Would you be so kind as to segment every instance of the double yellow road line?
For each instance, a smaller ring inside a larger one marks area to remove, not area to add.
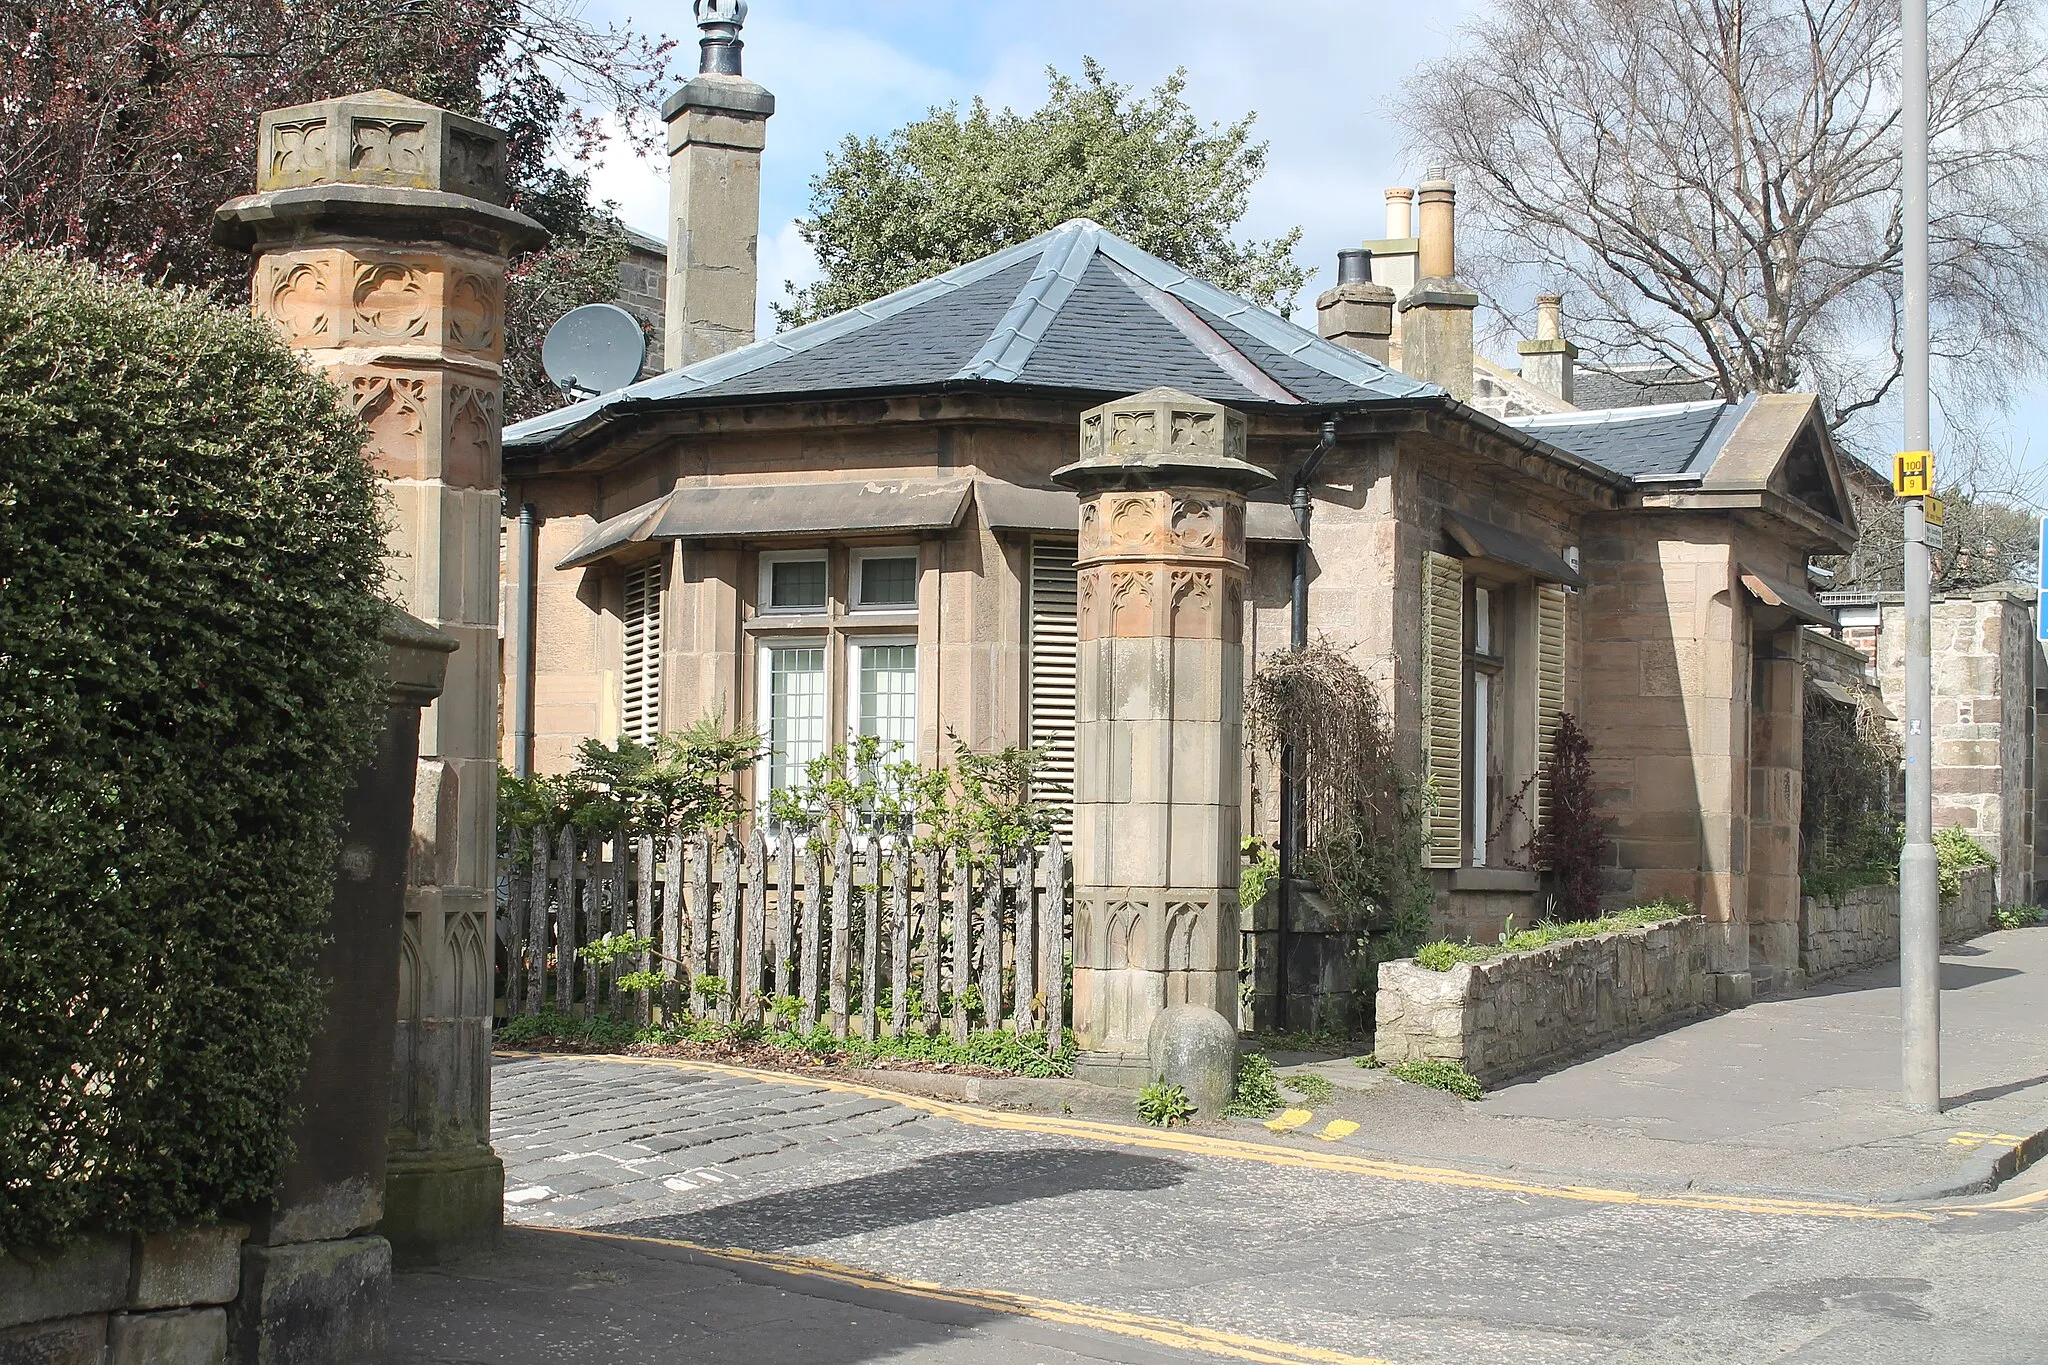
[[[683,1240],[573,1229],[547,1229],[548,1235],[565,1234],[592,1240],[673,1248],[713,1261],[758,1268],[862,1290],[914,1298],[1009,1317],[1017,1317],[1142,1341],[1153,1346],[1269,1365],[1392,1365],[1383,1359],[1278,1342],[1167,1319],[999,1290],[953,1288],[930,1282],[862,1270],[824,1259],[742,1249],[705,1246]]]
[[[1295,1148],[1179,1129],[1154,1129],[1075,1118],[1002,1112],[837,1079],[689,1059],[582,1055],[567,1060],[666,1068],[875,1098],[981,1129],[1074,1139],[1134,1149],[1256,1162],[1273,1167],[1310,1169],[1404,1183],[1563,1200],[1578,1203],[1776,1216],[1886,1222],[1932,1222],[1944,1211],[1852,1202],[1688,1192],[1648,1192],[1575,1184],[1544,1184],[1501,1175],[1374,1158],[1334,1148]],[[516,1058],[552,1055],[512,1053]]]

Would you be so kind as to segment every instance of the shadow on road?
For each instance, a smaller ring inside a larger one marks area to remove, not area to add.
[[[667,1246],[553,1230],[507,1227],[498,1251],[447,1267],[400,1274],[394,1281],[391,1325],[392,1365],[561,1365],[565,1362],[646,1361],[763,1361],[778,1365],[851,1365],[883,1361],[898,1365],[1097,1365],[1108,1359],[1145,1365],[1190,1365],[1200,1357],[1123,1338],[1107,1340],[979,1306],[768,1267]]]
[[[780,1192],[696,1212],[646,1218],[605,1225],[604,1231],[679,1238],[704,1245],[781,1251],[985,1209],[1097,1190],[1134,1191],[1169,1189],[1181,1183],[1189,1168],[1172,1160],[1105,1150],[1057,1149],[1028,1152],[985,1151],[938,1154],[884,1172],[823,1185]]]

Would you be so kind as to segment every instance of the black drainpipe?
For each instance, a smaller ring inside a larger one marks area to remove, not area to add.
[[[1293,884],[1299,856],[1300,759],[1292,742],[1284,742],[1281,750],[1279,868],[1280,895],[1276,942],[1276,1010],[1280,1031],[1286,1031],[1289,994],[1289,926],[1294,906]],[[1335,445],[1337,422],[1333,419],[1323,422],[1320,441],[1296,470],[1291,491],[1291,505],[1302,538],[1295,546],[1291,592],[1290,648],[1298,653],[1308,646],[1308,602],[1307,595],[1311,504],[1309,484],[1318,467]]]

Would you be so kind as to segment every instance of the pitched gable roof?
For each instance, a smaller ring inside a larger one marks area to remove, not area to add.
[[[1033,239],[836,316],[511,426],[503,434],[507,450],[541,447],[642,408],[751,399],[794,398],[945,386],[1008,385],[1096,394],[1128,393],[1164,384],[1235,406],[1321,405],[1442,396],[1443,391],[1316,336],[1242,299],[1217,289],[1089,221],[1078,219]]]
[[[1718,400],[1505,418],[1507,424],[1527,432],[1578,457],[1635,480],[1699,478],[1708,471],[1755,400],[1751,397],[1735,403]]]

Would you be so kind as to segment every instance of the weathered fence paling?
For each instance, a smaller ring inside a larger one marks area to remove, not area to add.
[[[642,1026],[692,1015],[812,1031],[822,1018],[834,1036],[872,1038],[946,1028],[961,1042],[975,1024],[972,996],[979,994],[979,1026],[1041,1036],[1056,1051],[1065,1037],[1064,979],[1070,930],[1066,855],[1058,840],[996,859],[926,848],[870,832],[832,837],[756,829],[747,838],[589,832],[569,827],[509,834],[501,877],[502,1004],[506,1015],[557,1011],[618,1016]],[[577,949],[606,933],[634,936],[652,946],[604,967]],[[629,972],[661,977],[656,990],[619,988]],[[700,991],[698,978],[717,978],[716,991]]]

